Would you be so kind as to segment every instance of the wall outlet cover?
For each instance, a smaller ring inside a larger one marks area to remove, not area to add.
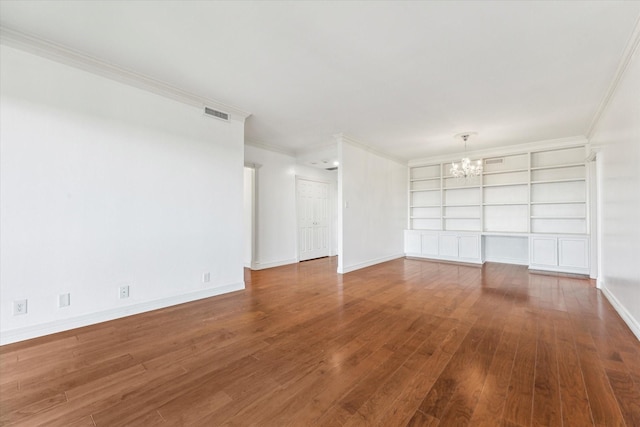
[[[68,307],[70,304],[70,293],[66,293],[64,294],[60,294],[59,297],[59,308]]]
[[[23,299],[21,300],[15,300],[13,303],[13,312],[14,316],[27,314],[27,299]]]

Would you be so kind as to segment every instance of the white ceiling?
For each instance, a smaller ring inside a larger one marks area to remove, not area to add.
[[[640,14],[640,2],[592,1],[540,2],[258,2],[154,1],[0,1],[0,25],[49,40],[208,98],[232,105],[252,113],[246,124],[247,140],[305,153],[312,146],[326,146],[334,134],[343,133],[377,149],[405,159],[458,152],[463,148],[452,136],[463,131],[479,132],[468,148],[477,149],[586,134],[615,73]]]

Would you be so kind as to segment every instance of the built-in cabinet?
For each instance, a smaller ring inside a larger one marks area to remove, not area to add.
[[[485,250],[490,261],[500,260],[500,245],[507,243],[510,247],[503,261],[527,264],[533,269],[589,274],[589,242],[588,189],[585,145],[575,146],[536,150],[480,159],[483,165],[482,176],[467,178],[455,178],[449,173],[450,163],[419,164],[409,167],[409,210],[408,229],[405,235],[405,253],[409,256],[418,256],[464,262],[483,263]]]
[[[405,250],[406,256],[413,257],[420,257],[451,261],[479,264],[483,263],[481,255],[481,237],[479,233],[440,231],[423,231],[405,230]]]
[[[587,274],[589,266],[589,238],[585,236],[570,236],[532,235],[530,238],[530,247],[531,259],[529,265],[531,269],[536,269],[575,273]]]

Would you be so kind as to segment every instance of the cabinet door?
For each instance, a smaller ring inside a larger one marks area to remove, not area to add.
[[[432,256],[436,256],[439,254],[438,243],[438,235],[434,233],[435,234],[422,234],[421,239],[422,255]]]
[[[465,259],[472,259],[476,260],[480,257],[480,253],[479,236],[463,236],[465,235],[459,237],[459,248],[458,246],[459,257]]]
[[[561,267],[584,268],[588,268],[589,264],[589,250],[588,239],[584,238],[564,238],[562,237],[558,239],[559,260],[559,264]]]
[[[419,232],[405,231],[405,254],[421,254],[421,235]]]
[[[558,257],[557,250],[557,238],[553,237],[531,237],[531,264],[543,266],[557,266],[557,261]]]
[[[458,257],[458,235],[444,234],[439,236],[439,255],[445,257]]]

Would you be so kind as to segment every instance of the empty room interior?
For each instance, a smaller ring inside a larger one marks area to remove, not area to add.
[[[0,425],[40,426],[313,426],[640,426],[640,1],[285,2],[281,1],[1,1],[0,6]]]

